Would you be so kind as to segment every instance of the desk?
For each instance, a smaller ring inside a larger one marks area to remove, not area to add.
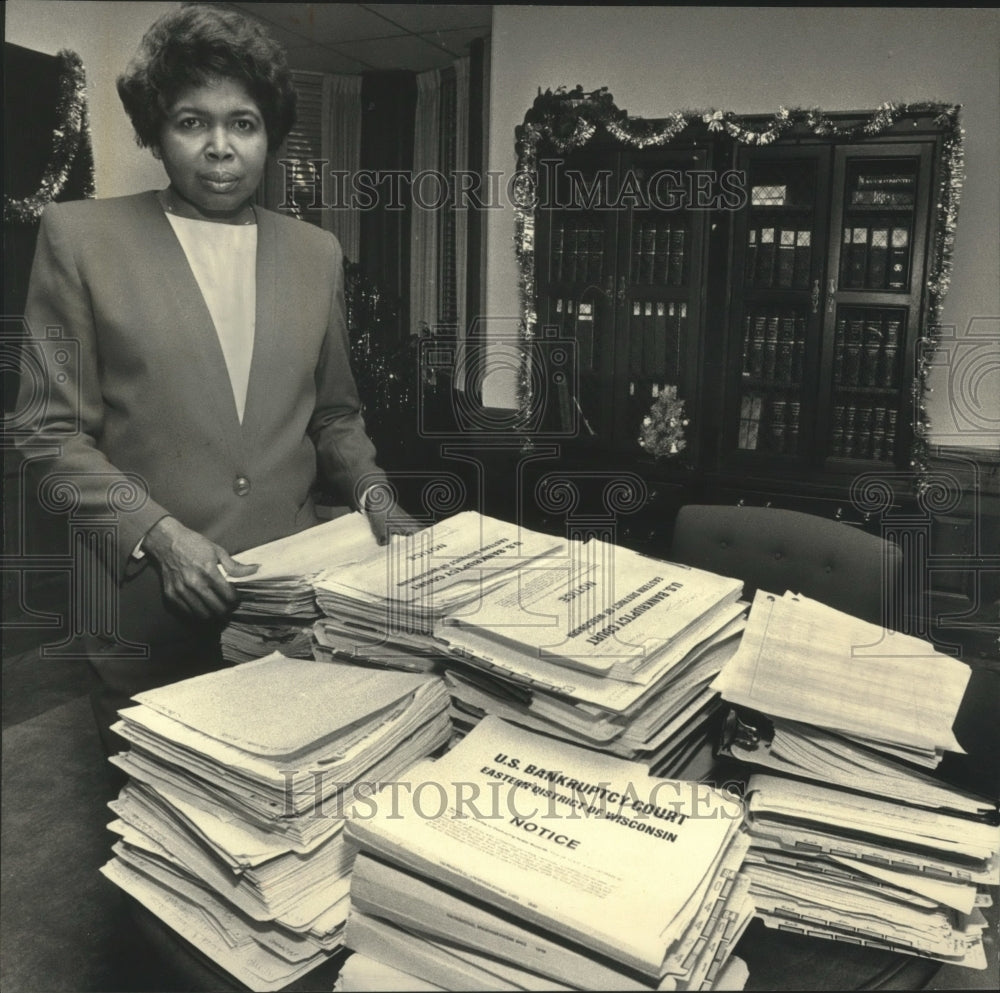
[[[986,971],[964,970],[925,959],[773,930],[754,920],[735,950],[749,967],[748,991],[883,989],[888,990],[950,990],[973,989],[996,990],[1000,985],[1000,957],[998,953],[998,914],[1000,894],[994,893],[995,906],[986,913],[991,925],[985,939],[989,967]],[[952,781],[995,797],[998,770],[1000,766],[1000,728],[996,719],[1000,697],[1000,672],[976,669],[955,722],[955,733],[968,755],[950,756],[942,767]],[[133,991],[210,991],[214,993],[234,993],[245,989],[138,904],[132,903],[139,938],[149,947],[148,975],[130,977]],[[287,989],[288,993],[331,993],[345,953],[341,953]],[[747,777],[750,768],[735,763],[721,762],[712,778],[719,783]]]
[[[760,921],[753,921],[735,951],[745,961],[750,971],[746,991],[833,991],[858,989],[879,990],[996,990],[1000,976],[997,952],[997,907],[990,913],[992,938],[988,943],[989,969],[984,972],[958,969],[925,959],[766,929]],[[150,950],[148,983],[133,987],[146,993],[157,991],[188,991],[198,993],[245,993],[245,989],[138,904],[134,904],[135,926]],[[330,993],[347,952],[341,952],[307,976],[286,988],[285,993]]]

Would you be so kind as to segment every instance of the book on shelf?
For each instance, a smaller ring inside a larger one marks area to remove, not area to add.
[[[865,322],[863,344],[858,384],[867,387],[875,386],[877,382],[878,368],[882,345],[882,322],[877,316],[871,315]]]
[[[888,262],[888,284],[891,289],[905,290],[909,282],[909,227],[895,227],[891,229]]]
[[[755,285],[756,281],[758,241],[759,229],[754,227],[748,227],[748,237],[745,260],[745,283],[748,285]]]
[[[807,324],[804,316],[797,314],[795,318],[795,335],[793,345],[791,379],[792,384],[797,385],[802,384],[806,343]]]
[[[767,449],[775,454],[784,454],[787,405],[787,401],[782,397],[773,397],[769,400],[767,418]]]
[[[633,216],[632,239],[630,262],[629,280],[632,284],[641,282],[641,273],[642,265],[644,232],[647,222]]]
[[[789,400],[788,405],[786,436],[786,450],[788,454],[797,455],[800,429],[800,421],[801,401]]]
[[[653,320],[653,338],[654,344],[651,369],[662,375],[667,370],[668,340],[667,304],[658,300],[655,304],[655,312]],[[672,301],[671,307],[675,306]]]
[[[769,313],[766,319],[761,371],[761,378],[766,382],[773,382],[775,375],[775,369],[777,357],[777,348],[780,319],[778,313]]]
[[[657,344],[656,339],[656,327],[654,314],[655,302],[647,300],[642,303],[642,371],[649,375],[655,374],[660,368],[655,361],[655,357]]]
[[[649,223],[644,227],[642,235],[642,253],[640,282],[647,285],[652,284],[656,257],[658,236],[661,235],[655,223]]]
[[[679,286],[684,285],[686,265],[686,244],[687,230],[683,224],[679,223],[669,229],[668,285]]]
[[[794,283],[796,230],[780,229],[777,253],[775,285],[780,288],[791,288]]]
[[[794,341],[782,340],[778,344],[777,349],[774,380],[777,385],[790,385],[792,381],[792,366],[794,346]]]
[[[656,243],[656,248],[654,258],[654,265],[652,282],[656,285],[667,285],[669,281],[669,264],[673,234],[673,226],[668,222],[660,226],[659,234]]]
[[[841,381],[842,385],[853,387],[859,385],[861,354],[863,344],[865,320],[855,311],[847,318],[843,374]]]
[[[757,253],[757,262],[754,285],[761,288],[770,288],[773,284],[775,272],[776,258],[775,231],[774,227],[762,227],[760,231],[760,238]]]
[[[842,404],[834,404],[831,419],[830,442],[830,454],[835,457],[842,457],[844,454],[844,432],[845,406]]]
[[[748,369],[749,375],[752,379],[759,379],[762,375],[763,368],[764,346],[766,334],[767,316],[760,312],[756,312],[753,316],[753,335],[750,344]]]
[[[877,384],[882,387],[890,388],[896,386],[897,380],[897,359],[898,347],[887,340],[882,349],[879,359],[879,368],[877,374]]]
[[[581,301],[578,310],[576,325],[576,332],[578,367],[580,372],[587,372],[592,371],[594,363],[594,337],[595,333],[594,306],[591,301]]]
[[[589,249],[587,282],[599,286],[603,277],[604,257],[604,232],[602,228],[595,226],[590,229],[589,236]]]
[[[550,279],[554,282],[558,282],[562,280],[563,274],[564,227],[562,223],[553,223],[552,234],[551,259]]]
[[[629,371],[631,375],[638,376],[643,373],[643,348],[644,344],[643,323],[643,306],[640,300],[632,300],[632,317],[629,332]]]
[[[811,229],[800,229],[795,232],[794,260],[793,267],[793,287],[798,288],[808,288],[812,261],[811,254]]]
[[[869,250],[867,282],[867,287],[874,289],[883,289],[887,286],[889,242],[889,230],[885,228],[873,228],[871,232],[871,242]]]
[[[781,314],[779,327],[777,355],[775,369],[775,382],[780,385],[790,385],[792,381],[792,357],[796,331],[795,326],[795,312],[789,311]]]
[[[845,404],[844,423],[843,456],[849,458],[854,457],[856,450],[856,405],[851,403]]]
[[[856,226],[845,230],[850,232],[849,242],[845,245],[846,251],[846,272],[844,278],[844,287],[851,289],[859,289],[864,287],[868,265],[868,246],[869,230],[867,226]]]
[[[681,301],[675,305],[672,301],[670,307],[670,322],[668,326],[670,331],[670,344],[668,354],[671,363],[668,370],[673,381],[677,382],[681,377],[682,347],[687,334],[688,312],[688,305],[686,301]]]
[[[748,311],[744,316],[742,342],[742,356],[741,375],[745,378],[751,377],[753,367],[751,359],[751,345],[753,336],[754,318],[752,313]]]

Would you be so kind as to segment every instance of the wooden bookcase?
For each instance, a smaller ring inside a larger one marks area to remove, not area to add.
[[[535,213],[535,301],[539,327],[574,343],[578,372],[554,407],[565,424],[578,411],[576,436],[561,443],[561,458],[577,467],[631,464],[657,487],[683,485],[685,500],[770,503],[864,523],[865,515],[851,505],[851,485],[862,473],[883,473],[899,503],[908,500],[915,375],[919,343],[928,322],[928,284],[946,129],[932,114],[907,113],[876,137],[865,137],[860,127],[872,113],[834,114],[840,135],[821,136],[798,122],[770,144],[741,144],[724,132],[692,122],[678,138],[658,148],[633,149],[599,134],[580,150],[561,156],[545,153],[541,202]],[[660,388],[676,384],[691,420],[683,458],[653,463],[638,445],[639,427]]]

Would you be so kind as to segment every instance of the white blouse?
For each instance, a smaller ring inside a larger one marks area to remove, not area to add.
[[[255,224],[236,225],[191,219],[167,213],[168,218],[180,242],[203,296],[213,322],[225,360],[238,415],[242,424],[247,394],[255,331],[257,228]]]

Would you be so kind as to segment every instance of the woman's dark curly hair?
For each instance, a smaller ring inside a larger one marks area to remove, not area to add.
[[[117,89],[141,147],[157,147],[168,109],[184,89],[202,86],[216,78],[232,79],[244,85],[259,107],[264,119],[270,152],[277,149],[295,122],[296,97],[283,50],[258,24],[232,10],[209,5],[188,4],[159,18],[144,34],[137,53],[117,81]]]

